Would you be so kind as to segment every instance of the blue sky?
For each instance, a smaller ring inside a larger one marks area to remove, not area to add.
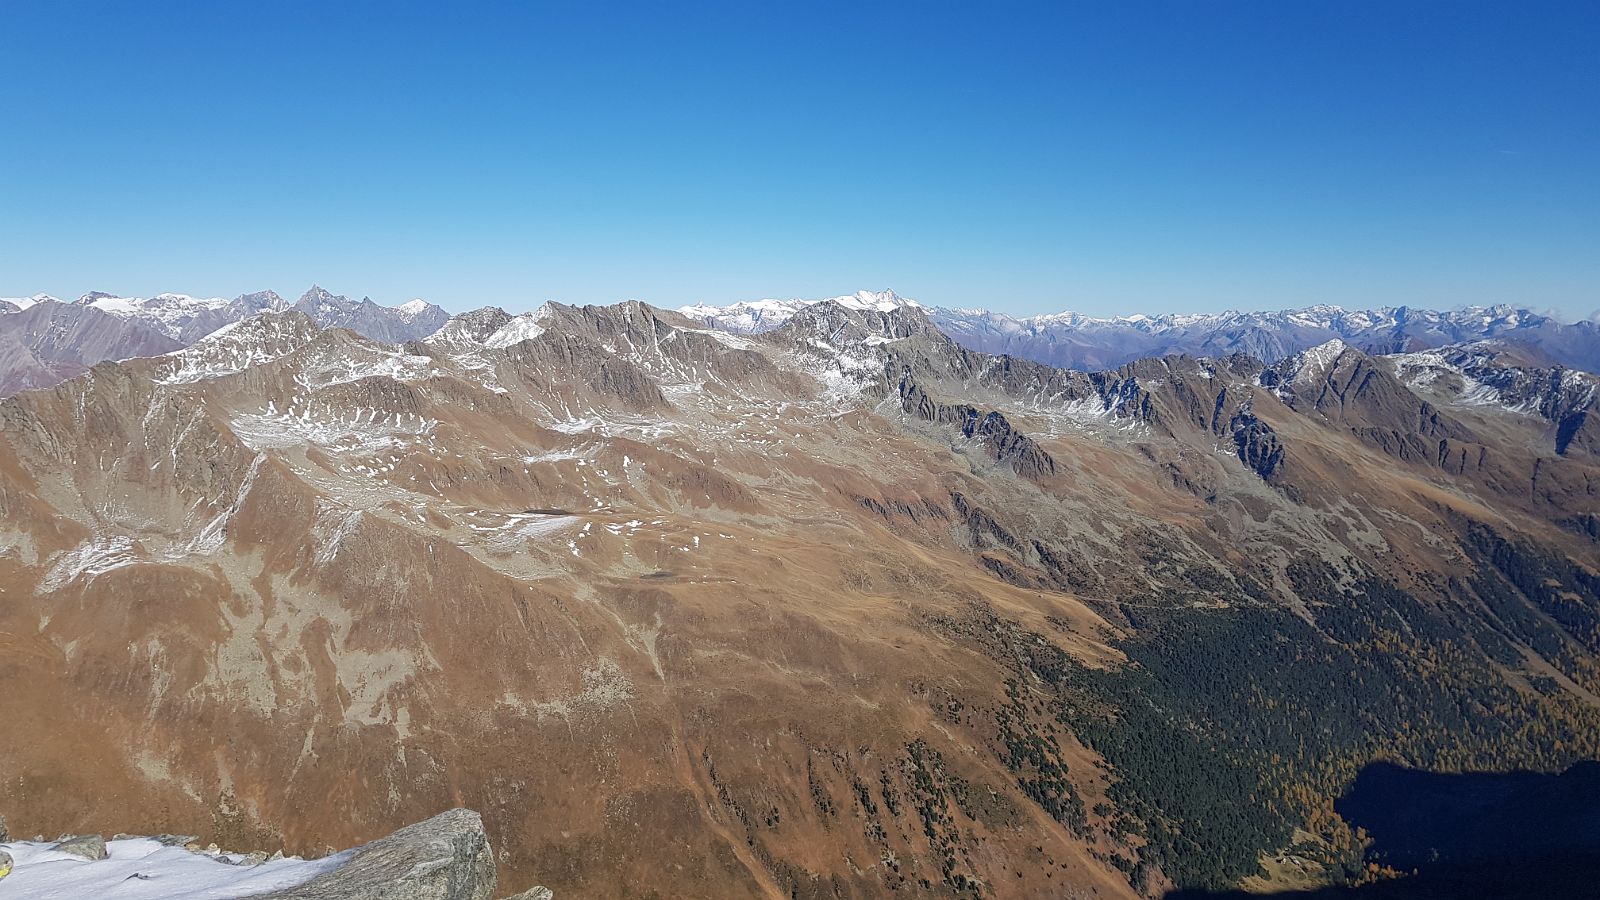
[[[831,294],[887,286],[930,303],[1015,311],[1155,312],[1299,306],[1510,302],[1584,317],[1600,304],[1600,3],[1351,2],[821,4],[757,0],[728,4],[105,3],[5,0],[0,5],[0,294],[173,291],[228,296],[264,287],[295,295],[311,283],[393,304],[419,295],[454,309],[639,298],[662,305]]]

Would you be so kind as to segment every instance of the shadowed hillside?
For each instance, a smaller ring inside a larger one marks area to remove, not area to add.
[[[1278,893],[1267,896],[1314,898],[1543,898],[1593,896],[1600,881],[1600,763],[1582,762],[1557,775],[1522,771],[1503,773],[1436,773],[1380,762],[1367,766],[1335,808],[1351,825],[1364,828],[1373,840],[1368,859],[1412,875],[1361,886]],[[1174,891],[1166,900],[1215,900],[1263,896],[1245,892]]]

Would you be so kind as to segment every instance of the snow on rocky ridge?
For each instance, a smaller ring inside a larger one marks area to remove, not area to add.
[[[1301,351],[1279,363],[1272,373],[1276,378],[1274,390],[1281,395],[1304,382],[1324,376],[1332,365],[1349,349],[1343,340],[1335,338],[1317,346]],[[1264,383],[1259,378],[1257,383]]]
[[[294,305],[269,290],[229,299],[219,297],[201,298],[179,293],[161,293],[148,298],[122,296],[97,290],[82,296],[71,305],[92,308],[124,320],[146,326],[171,339],[188,344],[226,326],[262,313],[298,309],[322,325],[338,325],[379,340],[418,340],[436,331],[450,316],[441,308],[418,298],[390,308],[367,300],[353,301],[314,285]],[[44,294],[0,301],[0,311],[19,312],[39,303],[64,303],[57,298]]]
[[[550,317],[549,306],[541,306],[539,309],[513,318],[491,334],[483,342],[484,346],[491,349],[499,349],[534,338],[542,334]]]
[[[92,307],[125,319],[134,319],[149,325],[168,337],[179,339],[182,335],[184,325],[203,314],[223,309],[231,302],[223,298],[199,298],[177,293],[164,293],[148,298],[132,298],[115,296],[101,292],[92,292],[79,299],[78,304]]]
[[[850,309],[885,312],[905,306],[922,308],[917,301],[903,297],[891,289],[876,292],[864,290],[850,295],[812,300],[800,299],[779,300],[775,299],[744,301],[721,307],[704,304],[681,307],[678,311],[690,318],[734,333],[756,333],[780,327],[801,309],[828,300]]]

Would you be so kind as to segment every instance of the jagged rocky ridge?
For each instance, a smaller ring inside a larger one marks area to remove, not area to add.
[[[0,748],[22,817],[63,831],[164,807],[161,827],[210,832],[229,845],[341,846],[461,802],[482,809],[504,874],[582,895],[782,896],[793,893],[1038,896],[1063,886],[1113,897],[1240,882],[1302,830],[1331,879],[1363,871],[1354,830],[1327,806],[1363,761],[1380,754],[1422,766],[1558,768],[1595,748],[1600,474],[1584,425],[1596,402],[1589,377],[1488,347],[1385,356],[1330,342],[1280,360],[1166,356],[1089,374],[961,347],[918,308],[812,304],[775,330],[737,336],[640,303],[462,314],[426,340],[385,344],[289,310],[255,317],[165,356],[99,364],[74,380],[0,401],[1,645],[8,668]]]

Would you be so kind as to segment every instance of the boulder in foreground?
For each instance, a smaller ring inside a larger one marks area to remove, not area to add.
[[[494,859],[479,814],[465,809],[454,809],[400,830],[355,850],[348,862],[301,885],[257,897],[263,900],[470,900],[489,900],[497,884]]]

